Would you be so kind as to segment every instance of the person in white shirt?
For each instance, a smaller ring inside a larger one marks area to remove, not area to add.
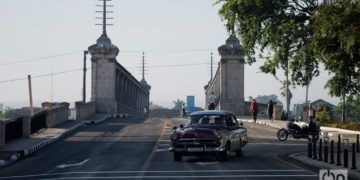
[[[312,105],[310,105],[309,108],[308,112],[308,116],[311,122],[315,117],[315,111]]]
[[[214,92],[211,92],[213,93],[209,96],[208,101],[209,104],[208,109],[210,110],[214,110],[215,108],[217,98],[214,94]]]

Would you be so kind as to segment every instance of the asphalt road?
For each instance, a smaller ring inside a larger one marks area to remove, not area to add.
[[[174,162],[172,153],[168,152],[169,143],[168,138],[172,131],[172,126],[181,124],[185,119],[174,118],[170,119],[157,118],[144,120],[127,118],[129,119],[111,119],[99,124],[83,126],[64,139],[49,146],[30,157],[23,160],[0,171],[0,179],[225,179],[318,179],[318,170],[301,164],[288,158],[288,154],[307,151],[306,141],[289,140],[283,144],[276,140],[276,129],[265,125],[245,124],[248,130],[249,143],[246,147],[244,157],[237,158],[234,154],[228,162],[220,162],[214,157],[185,157],[182,162]]]

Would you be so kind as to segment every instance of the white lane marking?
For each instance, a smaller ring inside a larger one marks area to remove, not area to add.
[[[157,149],[156,152],[158,152],[169,151],[169,149]]]
[[[207,166],[205,165],[210,165],[219,164],[219,162],[217,161],[213,161],[215,162],[199,162],[195,163],[196,165]]]
[[[78,163],[72,164],[63,164],[55,167],[59,168],[63,168],[75,166],[80,166],[84,164],[91,159],[86,159],[83,161]]]
[[[170,171],[144,171],[144,173],[211,173],[232,172],[305,172],[305,170],[300,169],[280,170],[276,169],[272,169],[256,170],[252,169],[246,170],[248,169],[232,170],[217,170],[213,169],[215,170],[188,170]],[[35,177],[61,175],[82,174],[132,174],[141,172],[139,171],[97,171],[89,172],[83,171],[85,172],[74,172],[54,173],[41,174],[33,175],[24,175],[14,176],[0,177],[0,179],[19,178],[26,178]]]
[[[284,143],[275,143],[259,142],[250,142],[247,144],[252,145],[272,145],[287,146],[307,146],[307,144],[296,144],[292,143],[294,144]]]
[[[264,177],[262,178],[271,177],[280,177],[278,178],[285,177],[311,177],[316,177],[319,175],[289,175],[283,174],[275,175],[269,174],[267,175],[219,175],[211,176],[207,175],[201,176],[175,176],[177,175],[169,176],[143,176],[140,178],[145,179],[159,179],[163,178],[172,179],[177,179],[182,178],[180,179],[192,178],[190,179],[197,178],[255,178]],[[98,177],[73,177],[53,178],[48,178],[46,179],[57,180],[78,179],[138,179],[138,177],[136,176],[105,176],[101,177],[97,176]]]
[[[159,144],[159,146],[169,146],[171,144],[167,143],[165,144]]]

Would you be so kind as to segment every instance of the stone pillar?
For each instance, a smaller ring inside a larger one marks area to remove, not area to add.
[[[29,138],[31,133],[31,116],[25,115],[27,116],[24,116],[22,120],[23,122],[23,138]]]
[[[4,120],[0,120],[0,149],[4,148],[5,147],[5,143],[6,127],[6,122]]]
[[[107,36],[104,32],[97,40],[96,44],[92,45],[88,49],[91,55],[92,67],[92,101],[95,101],[97,113],[117,113],[116,88],[116,65],[117,67],[116,56],[118,55],[119,49],[111,43],[110,39]]]
[[[219,47],[218,49],[221,56],[220,65],[220,100],[219,107],[221,110],[225,110],[230,111],[237,115],[244,115],[245,106],[244,95],[244,52],[243,48],[240,44],[239,40],[236,36],[232,35],[226,40],[226,44]]]

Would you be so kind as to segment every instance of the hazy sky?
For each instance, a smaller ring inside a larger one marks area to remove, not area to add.
[[[196,106],[204,106],[204,86],[210,78],[210,53],[214,52],[215,66],[219,59],[217,48],[224,43],[228,35],[217,13],[219,5],[213,6],[214,0],[114,0],[110,3],[115,6],[113,16],[115,20],[109,21],[115,25],[108,27],[108,35],[114,44],[119,47],[120,52],[117,58],[118,62],[124,66],[140,81],[141,75],[138,67],[141,60],[141,51],[145,51],[148,69],[146,79],[151,86],[151,101],[166,107],[173,107],[172,101],[179,98],[185,100],[187,95],[195,95]],[[101,33],[101,27],[93,25],[99,21],[95,19],[98,1],[94,0],[13,0],[0,2],[0,81],[21,78],[25,78],[29,73],[33,76],[79,69],[82,69],[83,56],[82,52],[95,42]],[[33,79],[33,95],[36,102],[51,101],[65,101],[72,102],[81,100],[82,84],[82,71],[76,71],[68,73]],[[280,95],[279,90],[280,84],[274,77],[259,72],[258,68],[262,63],[261,59],[252,66],[245,65],[245,97],[272,94]],[[10,82],[0,83],[0,102],[28,101],[27,81],[21,80]],[[321,98],[337,105],[339,98],[330,98],[324,86],[327,76],[325,72],[311,82],[309,100],[315,100]],[[292,102],[305,101],[305,88],[297,87],[293,92],[294,96]],[[58,55],[71,52],[70,55],[31,61],[26,63],[8,64],[5,63]],[[87,75],[87,99],[90,99],[90,69]],[[197,65],[166,68],[157,66],[183,64],[198,64]]]

